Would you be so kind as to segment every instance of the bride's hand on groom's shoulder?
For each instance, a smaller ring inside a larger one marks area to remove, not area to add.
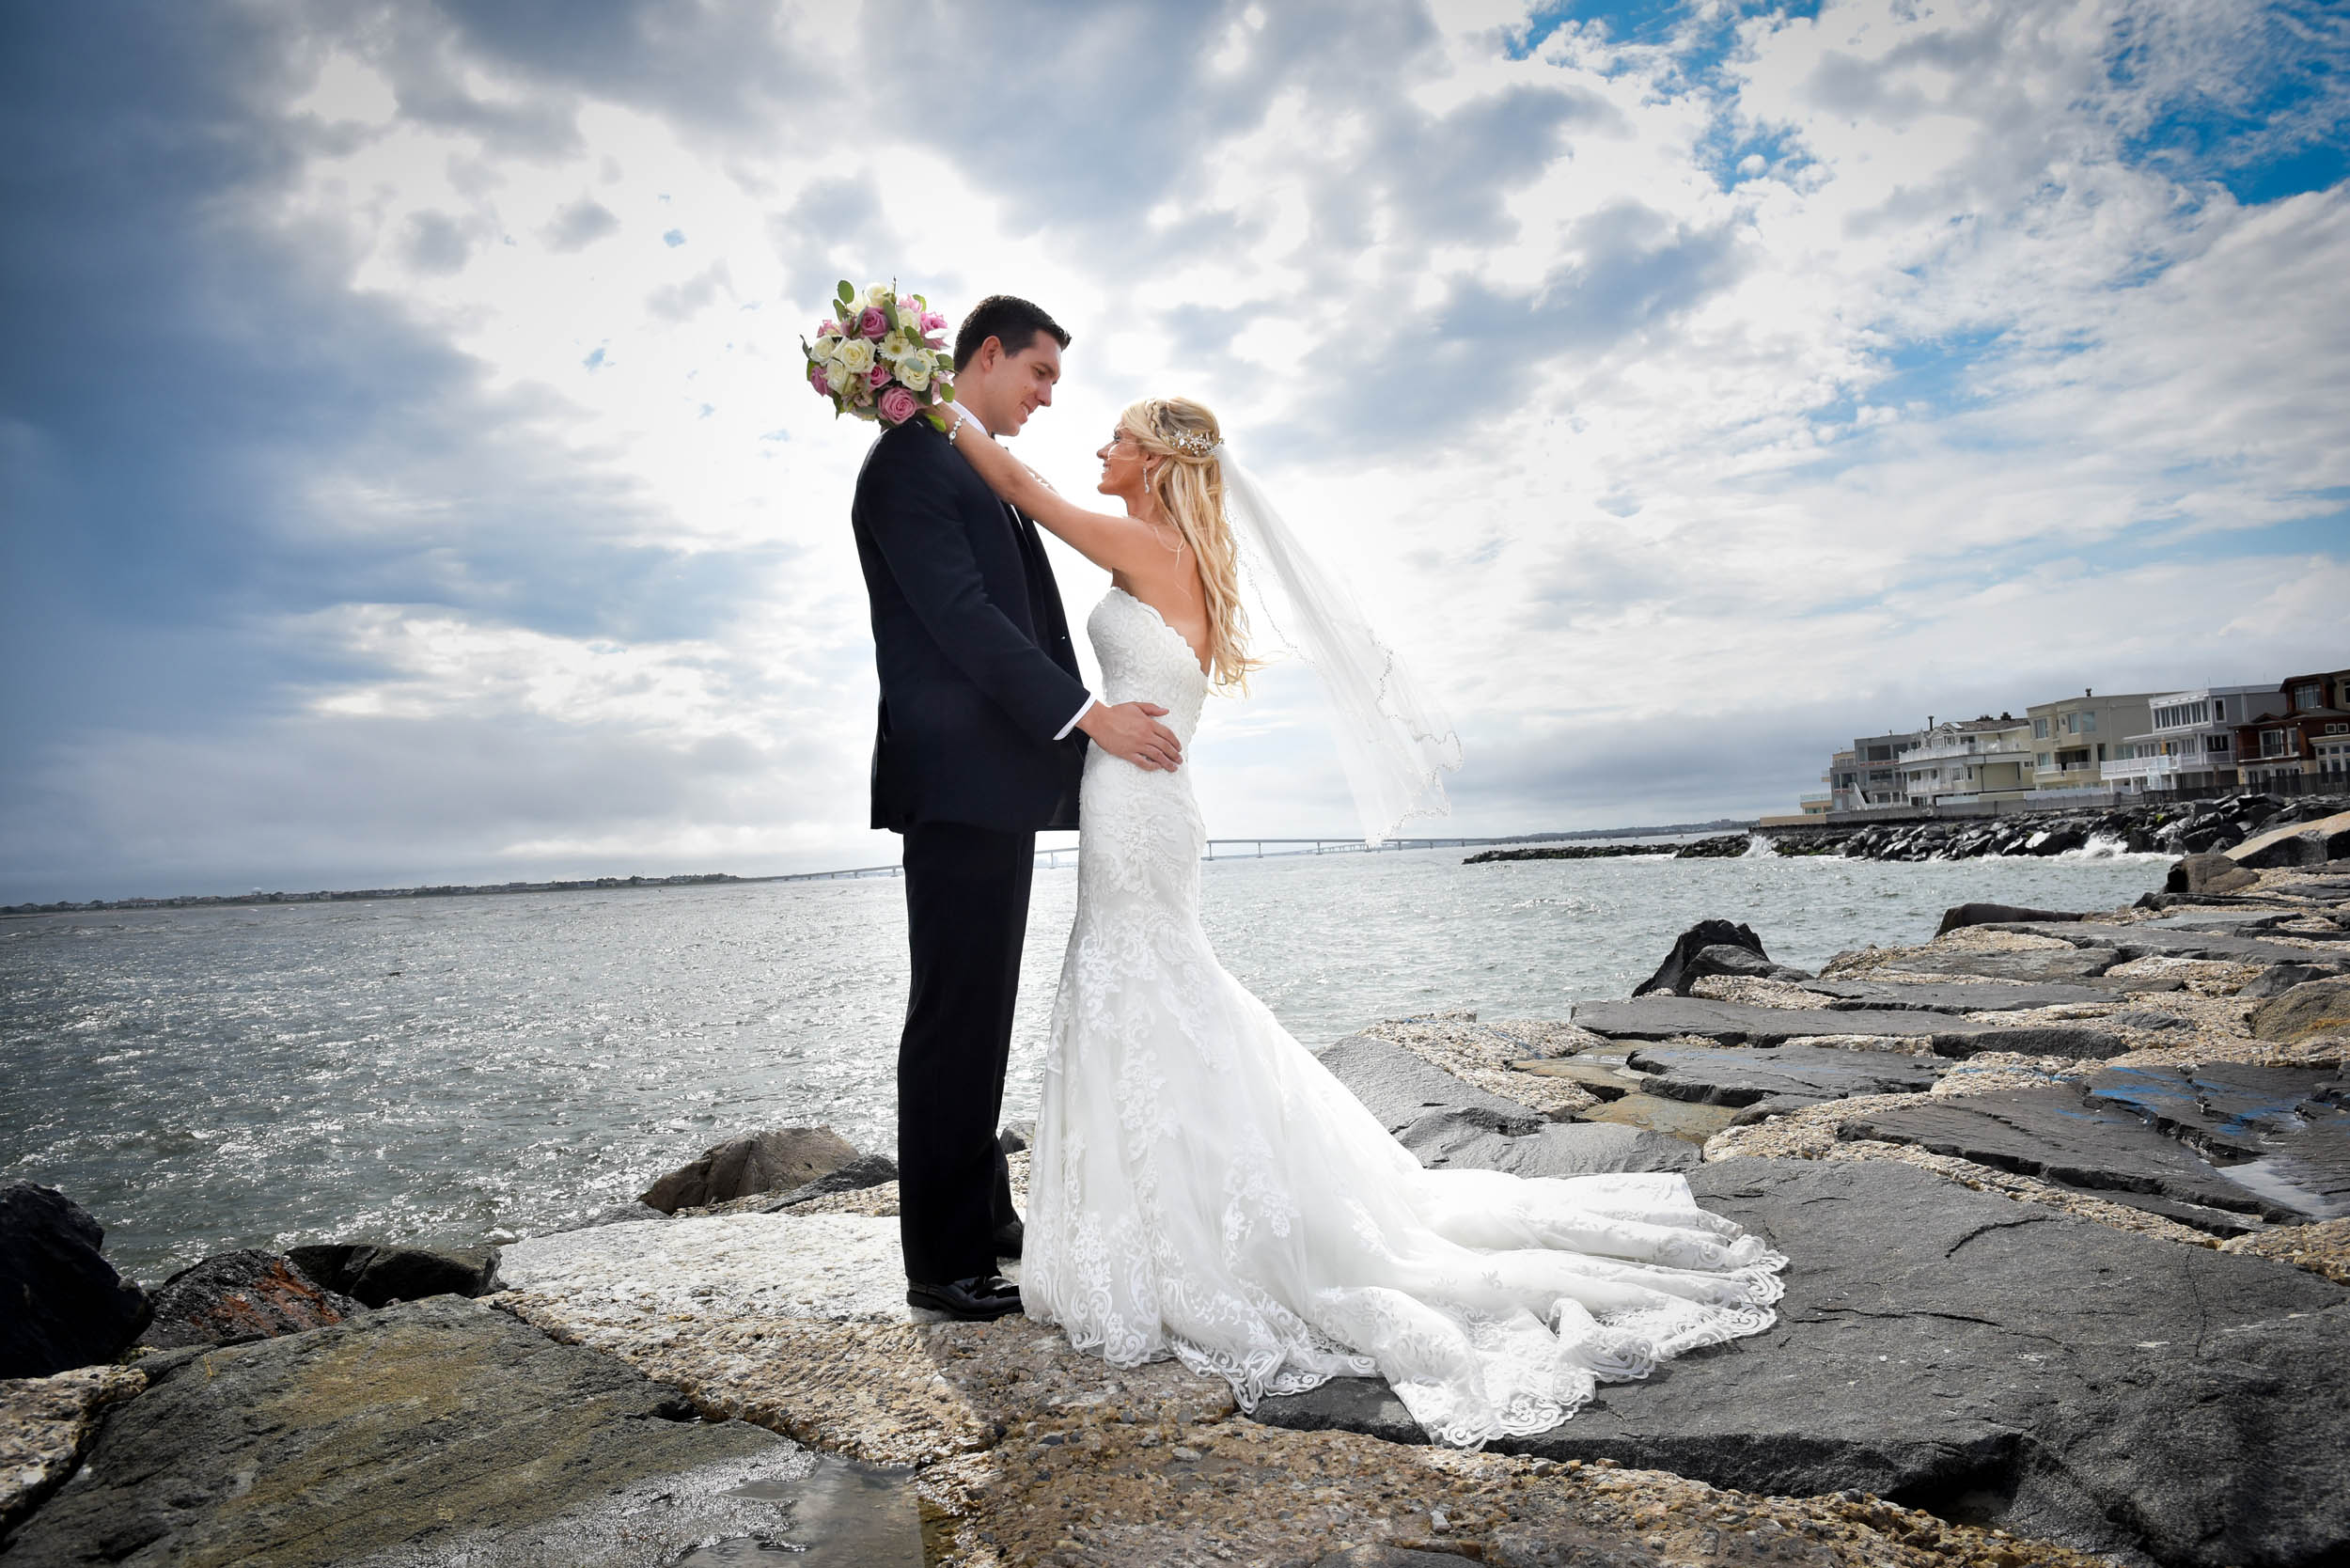
[[[1168,711],[1160,705],[1138,701],[1109,705],[1097,701],[1079,721],[1078,728],[1105,751],[1147,771],[1176,771],[1181,762],[1181,744],[1173,732],[1156,720]]]

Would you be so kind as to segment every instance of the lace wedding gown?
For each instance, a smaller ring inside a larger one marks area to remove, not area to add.
[[[1057,995],[1031,1169],[1021,1290],[1030,1316],[1063,1326],[1073,1344],[1123,1367],[1170,1356],[1229,1381],[1244,1407],[1341,1375],[1383,1375],[1432,1438],[1462,1447],[1550,1428],[1591,1397],[1595,1381],[1640,1378],[1664,1357],[1767,1328],[1785,1261],[1732,1222],[1700,1210],[1681,1175],[1650,1173],[1535,1180],[1482,1170],[1426,1170],[1214,958],[1198,919],[1203,827],[1185,772],[1144,772],[1096,748],[1085,763],[1077,909]],[[1188,745],[1208,687],[1189,645],[1148,605],[1114,588],[1088,620],[1108,702],[1155,700]]]

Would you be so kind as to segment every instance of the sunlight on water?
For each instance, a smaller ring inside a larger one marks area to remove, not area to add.
[[[906,988],[901,884],[871,880],[45,917],[0,921],[0,1178],[59,1185],[107,1226],[109,1255],[149,1283],[208,1251],[345,1238],[478,1243],[497,1228],[529,1233],[624,1200],[717,1138],[764,1126],[827,1121],[862,1148],[891,1149],[894,1047]],[[2102,910],[2160,885],[2164,856],[1883,864],[1837,858],[1624,859],[1462,865],[1459,850],[1217,861],[1204,868],[1207,927],[1226,963],[1298,1036],[1318,1044],[1383,1016],[1465,1006],[1491,1016],[1564,1016],[1574,1000],[1626,996],[1684,928],[1709,916],[1750,924],[1778,960],[1814,968],[1841,947],[1926,940],[1945,907],[1970,900]],[[1006,1115],[1028,1116],[1076,879],[1068,868],[1038,875]]]

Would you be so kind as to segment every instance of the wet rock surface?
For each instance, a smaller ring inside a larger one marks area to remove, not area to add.
[[[251,1248],[209,1257],[169,1278],[153,1294],[151,1321],[139,1336],[143,1345],[163,1349],[215,1344],[284,1335],[340,1323],[363,1309],[353,1299],[323,1288],[283,1256]]]
[[[124,1561],[227,1562],[290,1568],[356,1562],[630,1565],[673,1560],[699,1540],[779,1532],[776,1505],[726,1495],[748,1482],[806,1470],[807,1455],[773,1434],[744,1423],[701,1421],[680,1397],[613,1358],[561,1345],[505,1314],[471,1301],[446,1297],[394,1308],[316,1332],[156,1359],[149,1389],[110,1410],[82,1468],[22,1529],[8,1547],[10,1568]]]
[[[148,1317],[148,1299],[136,1284],[121,1278],[102,1255],[103,1230],[88,1213],[56,1189],[21,1181],[0,1189],[0,1378],[37,1378],[86,1365],[114,1360],[130,1343]]]
[[[1600,1402],[1553,1432],[1500,1446],[1556,1458],[1618,1459],[1749,1492],[1798,1496],[1852,1488],[2094,1548],[2143,1551],[2163,1563],[2311,1562],[2350,1546],[2350,1499],[2335,1482],[2350,1414],[2323,1388],[2350,1372],[2350,1294],[2311,1275],[2112,1230],[1960,1189],[1932,1173],[1880,1164],[1738,1160],[1710,1165],[1690,1177],[1700,1198],[1791,1254],[1780,1325],[1772,1333],[1681,1358],[1644,1383],[1606,1386]],[[1260,1406],[1260,1420],[1408,1434],[1408,1419],[1381,1387],[1353,1381]]]

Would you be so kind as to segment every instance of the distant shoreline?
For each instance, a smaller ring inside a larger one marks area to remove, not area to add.
[[[241,895],[194,895],[23,903],[0,906],[0,918],[57,914],[220,907],[555,892],[599,891],[636,887],[717,886],[815,879],[878,871],[885,868],[858,868],[851,871],[803,872],[748,876],[719,872],[647,877],[638,875],[478,885],[452,885],[337,890],[254,892]],[[1480,842],[1501,843],[1628,838],[1653,835],[1679,835],[1750,827],[1752,823],[1735,818],[1709,822],[1590,830],[1543,832],[1483,839]]]
[[[0,905],[0,917],[24,917],[48,914],[106,912],[452,897],[744,884],[784,880],[780,877],[745,877],[726,873],[701,873],[654,877],[630,876],[480,885],[441,885],[405,888],[258,892],[242,895],[186,895],[170,897]]]

